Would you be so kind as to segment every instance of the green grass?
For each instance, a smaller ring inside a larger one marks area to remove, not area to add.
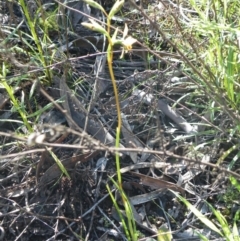
[[[210,229],[214,232],[225,238],[225,240],[230,241],[239,241],[240,239],[238,228],[238,224],[240,220],[240,210],[238,210],[234,216],[234,218],[233,222],[229,223],[221,212],[215,209],[211,204],[207,203],[206,203],[209,207],[213,213],[214,217],[210,219],[205,215],[204,215],[196,208],[189,202],[187,200],[176,193],[175,194],[179,199],[179,200],[183,202],[190,211],[201,221],[204,226]],[[201,239],[204,240],[210,240],[202,234],[196,231]],[[215,221],[211,221],[211,219],[213,220]],[[239,191],[238,196],[240,193]]]

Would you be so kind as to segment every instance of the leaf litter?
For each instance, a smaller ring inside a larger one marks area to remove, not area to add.
[[[125,240],[119,218],[106,191],[106,185],[109,181],[108,176],[115,176],[114,151],[116,119],[116,110],[111,83],[106,65],[105,52],[107,44],[103,38],[90,31],[81,28],[81,23],[84,19],[85,14],[91,14],[98,19],[99,11],[89,8],[84,2],[66,4],[71,8],[61,9],[68,17],[68,24],[72,25],[72,30],[64,41],[64,29],[61,35],[62,40],[58,45],[55,61],[59,58],[62,63],[53,65],[54,76],[52,85],[48,87],[40,86],[43,91],[35,93],[41,105],[55,101],[52,107],[45,111],[36,123],[36,130],[32,136],[16,143],[15,139],[3,134],[20,128],[20,132],[24,132],[21,126],[2,121],[1,130],[2,156],[16,153],[16,158],[1,159],[0,181],[1,185],[1,231],[6,240],[30,240],[34,238],[48,240],[79,240],[81,236],[91,240],[106,240],[110,238],[117,240]],[[203,118],[187,105],[187,99],[175,106],[179,95],[184,95],[186,89],[190,94],[194,89],[183,77],[178,66],[181,60],[178,55],[167,51],[162,51],[165,60],[157,61],[152,58],[148,59],[148,50],[137,43],[130,54],[126,55],[124,60],[118,60],[122,50],[117,47],[113,64],[119,92],[123,123],[121,149],[129,148],[122,152],[121,159],[124,189],[130,201],[139,230],[146,237],[153,235],[157,236],[159,232],[170,233],[168,240],[180,237],[188,238],[197,237],[183,226],[186,211],[169,189],[191,198],[200,197],[204,200],[213,196],[212,192],[219,192],[219,186],[211,187],[213,176],[206,164],[219,156],[220,144],[216,141],[213,145],[211,141],[215,136],[214,132],[204,137],[200,134],[207,128],[202,124],[211,122],[209,114],[207,120]],[[9,109],[9,101],[3,89],[0,89],[0,97],[3,101],[1,105],[1,120],[17,117]],[[48,147],[54,153],[70,175],[70,179],[63,175],[59,167],[50,156]],[[7,27],[12,16],[10,5],[0,13],[9,17],[1,20],[4,29]],[[35,150],[37,146],[46,147],[45,151],[30,153],[18,158],[19,151]],[[15,89],[15,95],[28,88],[28,83]],[[22,21],[22,16],[18,7],[14,5],[14,14]],[[108,161],[100,168],[95,164],[104,157]],[[43,1],[43,5],[51,9],[58,4],[48,5],[49,1]],[[210,144],[198,149],[194,147],[209,141]],[[199,161],[191,163],[183,158],[188,157]],[[212,127],[217,134],[218,129],[215,122]],[[190,213],[187,217],[187,222],[193,221]],[[67,54],[71,55],[69,59],[61,59]],[[25,22],[21,31],[27,31]],[[116,190],[112,188],[120,205]],[[72,8],[83,13],[78,15]],[[196,97],[199,104],[205,104],[200,100]],[[15,57],[9,56],[10,62]],[[6,119],[4,112],[9,113]],[[31,142],[31,147],[25,144]],[[29,105],[35,108],[34,103]],[[129,29],[134,28],[132,24]]]

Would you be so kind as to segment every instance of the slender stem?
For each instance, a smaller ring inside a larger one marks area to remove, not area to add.
[[[117,148],[120,147],[120,140],[121,122],[121,114],[119,101],[119,97],[116,83],[112,65],[113,59],[113,44],[112,40],[110,36],[111,36],[110,32],[111,20],[108,16],[107,19],[107,24],[108,40],[108,44],[107,57],[108,65],[110,76],[112,83],[114,91],[115,98],[116,102],[117,114],[118,123],[116,131],[116,141],[115,145]],[[120,164],[119,153],[116,153],[116,166],[117,170],[118,182],[119,186],[122,187],[122,180],[120,170]]]

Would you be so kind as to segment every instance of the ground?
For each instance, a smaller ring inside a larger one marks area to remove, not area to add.
[[[164,240],[183,240],[200,239],[196,232],[205,235],[209,240],[220,239],[220,235],[209,226],[201,223],[200,214],[206,216],[210,221],[217,222],[208,203],[221,213],[232,229],[235,215],[239,209],[239,189],[230,182],[240,180],[238,158],[239,146],[232,116],[238,118],[236,109],[230,107],[224,112],[218,95],[224,90],[220,88],[217,96],[211,96],[211,89],[198,82],[196,76],[199,62],[188,53],[179,52],[179,45],[185,47],[180,25],[172,20],[179,14],[175,2],[161,3],[154,1],[137,2],[137,6],[127,1],[120,12],[112,19],[112,35],[114,28],[124,29],[124,24],[128,25],[128,34],[138,40],[126,51],[123,59],[119,58],[123,50],[121,45],[115,45],[112,64],[118,93],[122,121],[120,141],[120,150],[116,148],[117,107],[106,57],[108,41],[102,34],[84,28],[80,23],[88,21],[87,14],[101,21],[104,15],[98,10],[87,6],[85,2],[68,3],[66,9],[60,2],[38,1],[19,2],[5,1],[0,9],[1,25],[0,36],[2,49],[0,53],[1,62],[0,119],[1,166],[0,171],[0,194],[1,240],[129,240],[123,225],[123,220],[127,220],[124,199],[120,189],[113,182],[119,183],[117,177],[116,155],[120,152],[121,186],[130,204],[137,231],[137,240],[145,240],[149,237],[160,240],[160,233],[169,233]],[[196,215],[195,211],[187,206],[178,195],[190,201],[200,213]],[[112,7],[113,2],[103,1],[102,6],[108,13]],[[195,44],[189,35],[186,39],[189,45]],[[191,63],[197,69],[193,74],[190,70]],[[120,30],[118,38],[122,37]],[[200,36],[202,42],[205,36]],[[206,43],[201,43],[202,49]],[[119,209],[114,204],[113,197]]]

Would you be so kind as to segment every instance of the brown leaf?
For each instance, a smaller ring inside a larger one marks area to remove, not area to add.
[[[143,185],[145,185],[151,187],[152,189],[156,189],[165,188],[170,189],[174,191],[180,192],[183,196],[185,194],[185,190],[179,186],[173,183],[165,181],[165,180],[158,179],[148,176],[138,173],[134,172],[130,172],[131,174],[140,178]]]
[[[52,182],[58,178],[59,178],[62,173],[57,164],[56,162],[55,164],[50,167],[44,174],[41,178],[39,184],[39,189],[40,189],[45,186]],[[73,169],[77,162],[85,162],[89,160],[91,158],[95,156],[99,153],[99,151],[95,151],[95,152],[84,154],[76,156],[63,160],[62,163],[67,170],[69,169]]]

